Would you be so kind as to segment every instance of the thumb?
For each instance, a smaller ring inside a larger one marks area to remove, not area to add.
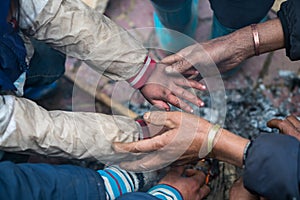
[[[177,116],[180,115],[182,115],[178,112],[169,112],[158,111],[154,111],[152,112],[148,112],[144,114],[144,119],[147,123],[158,126],[165,126],[169,128],[175,128],[176,125],[172,119],[176,116],[179,117],[181,116]],[[178,113],[179,114],[177,115],[176,113]]]

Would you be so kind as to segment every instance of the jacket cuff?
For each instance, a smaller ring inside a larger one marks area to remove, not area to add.
[[[140,89],[145,84],[149,77],[155,69],[156,65],[156,62],[148,56],[147,56],[144,62],[144,65],[136,75],[131,78],[127,80],[132,87],[136,89]]]
[[[148,139],[150,138],[150,133],[147,125],[145,121],[141,119],[137,119],[139,120],[136,120],[137,125],[138,123],[139,131],[139,140]]]
[[[183,200],[183,198],[181,194],[178,190],[171,186],[166,184],[159,184],[151,188],[148,192],[150,194],[154,196],[159,199],[166,200],[172,199],[173,200]]]

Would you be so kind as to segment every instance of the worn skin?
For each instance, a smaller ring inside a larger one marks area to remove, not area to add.
[[[133,153],[133,158],[136,153],[146,153],[146,155],[140,159],[130,162],[125,162],[121,163],[121,167],[134,171],[141,171],[157,169],[161,168],[174,162],[181,165],[189,163],[199,159],[199,152],[204,146],[204,152],[201,154],[204,158],[210,152],[205,152],[208,133],[212,126],[212,124],[205,120],[194,115],[180,112],[151,112],[145,114],[144,118],[147,123],[158,126],[164,126],[167,130],[166,132],[150,139],[127,143],[114,143],[113,148],[118,152],[122,152],[126,154]],[[241,167],[242,165],[243,151],[249,140],[238,136],[224,129],[221,129],[214,141],[214,147],[210,155],[215,158],[235,165]]]
[[[209,187],[205,184],[205,175],[202,171],[191,169],[186,169],[185,171],[184,167],[174,167],[176,168],[171,168],[169,172],[167,174],[159,183],[160,184],[165,184],[170,185],[177,189],[181,194],[184,200],[200,200],[207,196],[208,195],[210,191]]]
[[[234,32],[231,34],[208,41],[201,44],[196,44],[183,49],[176,54],[166,57],[161,61],[169,65],[166,69],[166,72],[171,73],[181,73],[191,69],[192,66],[200,66],[198,67],[209,65],[213,62],[217,65],[220,71],[224,72],[233,68],[239,64],[244,60],[255,55],[254,45],[252,31],[250,25]],[[281,23],[279,19],[273,19],[263,23],[257,24],[257,31],[258,29],[260,43],[259,50],[261,54],[279,49],[284,48],[284,36]]]
[[[159,63],[156,69],[147,81],[145,85],[141,90],[144,95],[148,101],[159,108],[166,110],[170,110],[170,106],[167,104],[169,103],[177,107],[189,112],[193,112],[192,107],[182,100],[186,100],[190,102],[199,107],[203,106],[204,104],[194,93],[187,90],[184,88],[192,88],[198,90],[204,90],[207,88],[200,83],[194,80],[188,79],[180,74],[175,75],[167,76],[164,70],[166,66],[165,64]]]

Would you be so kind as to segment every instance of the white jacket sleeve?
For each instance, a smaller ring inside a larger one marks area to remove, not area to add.
[[[138,140],[139,136],[139,127],[135,121],[126,117],[120,116],[113,116],[96,113],[87,113],[56,111],[47,111],[32,101],[23,98],[19,98],[12,96],[6,95],[0,97],[0,150],[19,152],[24,153],[29,152],[56,157],[61,157],[77,159],[96,160],[103,162],[117,162],[126,159],[126,155],[116,153],[112,148],[112,142],[130,142]]]
[[[148,52],[143,46],[141,42],[138,41],[122,28],[117,25],[107,17],[85,5],[81,0],[60,0],[52,1],[48,0],[43,9],[32,19],[31,26],[22,28],[27,28],[26,32],[36,38],[50,44],[55,48],[68,55],[84,61],[91,67],[100,73],[105,75],[114,80],[127,80],[137,75],[143,67]],[[32,8],[28,2],[33,0],[26,0],[21,6],[21,18],[27,18],[31,16],[31,13],[36,12],[37,8]]]

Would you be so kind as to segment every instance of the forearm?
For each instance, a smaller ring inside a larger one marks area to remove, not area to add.
[[[96,113],[85,113],[57,111],[47,111],[33,102],[22,98],[18,98],[11,96],[6,96],[8,105],[2,108],[11,108],[9,109],[1,109],[1,115],[4,110],[9,110],[8,114],[9,118],[5,118],[6,123],[1,122],[0,143],[0,150],[19,152],[32,152],[49,156],[62,157],[76,159],[98,160],[104,162],[121,160],[127,158],[122,154],[116,154],[111,145],[114,141],[123,142],[130,142],[138,140],[139,136],[139,128],[134,120],[120,116],[112,116]]]
[[[258,49],[260,54],[272,51],[279,49],[284,48],[284,36],[282,27],[281,23],[279,19],[274,19],[263,23],[257,24],[256,26],[258,33],[259,41],[259,45]],[[251,26],[246,27],[241,29],[235,32],[229,36],[230,43],[232,41],[232,46],[236,52],[241,58],[243,60],[247,58],[255,55],[255,47],[254,38]]]
[[[148,52],[142,45],[142,43],[133,38],[129,33],[117,25],[105,16],[83,4],[80,0],[67,0],[62,2],[58,2],[49,1],[43,10],[34,20],[33,26],[26,31],[31,32],[36,39],[44,41],[50,44],[55,48],[70,56],[83,60],[91,67],[101,74],[105,75],[112,79],[119,80],[126,80],[136,75],[143,66]]]
[[[244,151],[249,140],[241,137],[230,132],[224,129],[221,129],[218,134],[214,141],[214,146],[212,152],[212,156],[217,159],[222,161],[227,162],[236,166],[241,167],[243,166],[243,159]]]

